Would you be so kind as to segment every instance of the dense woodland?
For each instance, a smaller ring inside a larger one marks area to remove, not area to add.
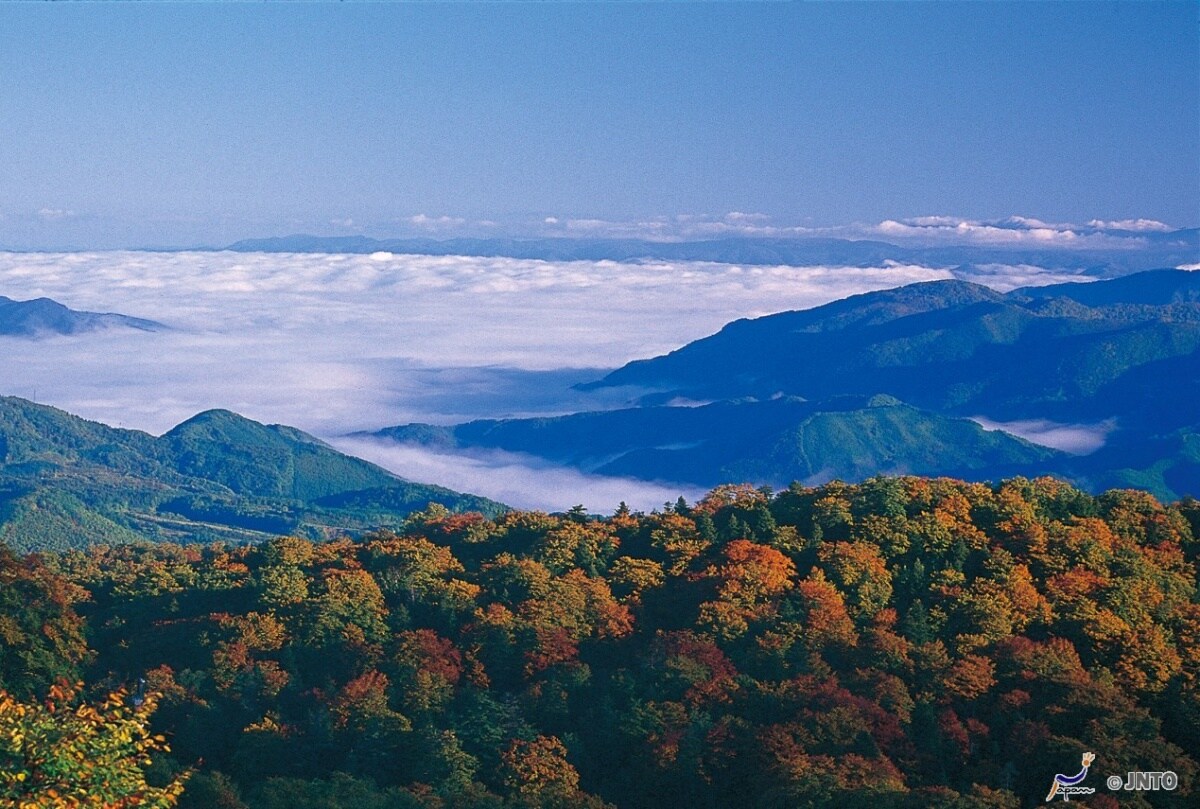
[[[433,807],[899,807],[1010,808],[1042,802],[1055,772],[1076,772],[1083,751],[1096,752],[1088,807],[1115,807],[1103,776],[1135,770],[1175,771],[1181,785],[1173,792],[1120,795],[1120,806],[1195,806],[1200,744],[1200,503],[1190,499],[1166,507],[1145,493],[1115,490],[1094,497],[1052,479],[1014,479],[995,486],[946,479],[875,478],[858,485],[794,486],[781,492],[722,486],[698,503],[596,519],[581,508],[560,515],[513,511],[487,518],[431,506],[396,530],[318,543],[286,536],[256,546],[130,544],[18,557],[0,547],[0,751],[0,806],[63,805],[66,779],[109,767],[145,796],[143,803],[108,801],[109,806],[169,806],[182,785],[178,806],[265,809]],[[51,766],[29,752],[56,732],[84,752]],[[103,758],[121,745],[130,754],[124,770]]]

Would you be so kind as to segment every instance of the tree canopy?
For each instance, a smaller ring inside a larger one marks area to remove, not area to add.
[[[1086,751],[1096,752],[1095,772],[1175,771],[1180,787],[1140,798],[1154,807],[1192,805],[1200,744],[1200,603],[1196,572],[1200,510],[1192,500],[1170,505],[1130,490],[1092,496],[1054,479],[1013,479],[994,485],[901,476],[773,491],[724,486],[691,506],[682,500],[647,515],[622,508],[612,517],[513,511],[490,518],[429,507],[397,529],[323,542],[285,536],[257,546],[123,545],[0,560],[0,689],[6,755],[14,755],[13,706],[26,705],[26,721],[88,722],[76,692],[50,691],[58,677],[82,676],[96,704],[116,686],[142,678],[158,709],[95,708],[101,734],[124,727],[143,783],[169,794],[189,771],[178,806],[259,809],[283,807],[827,806],[1013,808],[1043,800],[1048,781]]]

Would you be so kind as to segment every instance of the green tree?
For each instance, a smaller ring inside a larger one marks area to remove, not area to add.
[[[4,545],[0,543],[0,688],[24,698],[45,690],[58,679],[74,680],[88,652],[82,633],[82,623],[71,602],[82,594],[78,587],[73,587],[62,577],[54,575],[35,559],[20,560]]]

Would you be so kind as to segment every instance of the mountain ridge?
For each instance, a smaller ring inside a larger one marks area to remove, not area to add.
[[[143,331],[168,331],[167,325],[150,320],[114,313],[103,313],[74,310],[58,302],[46,297],[20,301],[0,295],[0,335],[33,338],[47,334],[71,335],[111,328],[128,328]]]
[[[1200,229],[1183,229],[1165,233],[1138,233],[1144,248],[1062,248],[1015,245],[904,246],[880,240],[821,237],[732,237],[702,240],[656,241],[644,239],[539,237],[527,238],[379,239],[363,236],[340,236],[326,237],[303,234],[238,241],[222,249],[238,252],[397,253],[441,256],[460,255],[558,261],[585,260],[635,261],[640,260],[694,261],[758,265],[882,266],[885,262],[922,263],[931,266],[956,267],[960,265],[1029,264],[1071,270],[1095,277],[1115,276],[1162,267],[1192,263],[1200,259]]]
[[[408,513],[435,502],[454,510],[477,510],[494,514],[504,510],[503,504],[436,486],[411,482],[364,460],[342,454],[315,437],[283,425],[264,425],[226,410],[201,412],[159,437],[89,421],[55,408],[12,397],[0,397],[0,540],[22,550],[151,539],[256,541],[278,533],[296,533],[314,537],[399,524]]]
[[[450,427],[415,424],[356,435],[449,450],[493,449],[529,454],[598,474],[710,486],[743,480],[783,487],[795,480],[814,483],[837,477],[848,479],[886,473],[961,475],[976,480],[979,468],[1029,474],[1060,455],[1056,452],[999,431],[987,431],[969,419],[944,417],[914,408],[887,396],[847,396],[819,402],[783,398],[764,401],[718,402],[696,407],[646,407],[531,419],[478,420]]]
[[[1200,274],[1170,270],[1078,285],[1095,288],[1090,292],[1060,287],[1057,295],[1031,296],[1023,289],[1002,295],[961,281],[936,281],[855,296],[823,306],[730,323],[717,332],[659,357],[631,362],[587,386],[591,390],[620,384],[668,390],[679,396],[705,400],[736,395],[768,396],[778,392],[815,398],[841,393],[887,392],[916,405],[962,415],[985,413],[1001,419],[1043,417],[1042,405],[1058,408],[1057,418],[1075,418],[1062,405],[1061,385],[1092,391],[1128,370],[1121,361],[1140,364],[1148,354],[1155,359],[1191,354],[1200,344]],[[1158,306],[1115,299],[1081,310],[1047,308],[1046,301],[1071,295],[1093,299],[1100,295],[1128,297],[1146,279],[1162,287],[1167,279],[1181,300]],[[847,336],[827,327],[847,317],[847,309],[861,327]],[[1021,397],[1004,397],[1003,389],[1023,389]],[[915,308],[905,303],[915,296],[926,304]],[[1043,381],[1035,396],[1029,389]]]
[[[435,450],[466,451],[482,448],[526,453],[600,474],[711,485],[742,479],[774,485],[825,477],[860,480],[873,474],[904,472],[981,479],[1053,473],[1089,486],[1132,481],[1166,499],[1200,491],[1200,460],[1193,437],[1200,431],[1200,273],[1163,269],[1118,279],[1002,293],[964,280],[931,281],[857,295],[814,308],[733,321],[714,333],[659,357],[634,361],[578,388],[586,391],[619,386],[636,392],[630,407],[553,418],[470,422],[452,427],[405,425],[376,431],[375,438],[421,444]],[[975,418],[995,422],[1052,422],[1062,429],[1112,432],[1110,449],[1087,458],[1036,445],[1015,436],[981,428]],[[1161,447],[1164,457],[1147,458],[1138,446]],[[698,407],[665,407],[679,400],[708,403]],[[876,411],[881,399],[893,409]]]

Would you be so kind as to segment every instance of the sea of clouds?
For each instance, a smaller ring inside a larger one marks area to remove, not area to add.
[[[733,319],[813,306],[866,291],[953,277],[952,269],[892,264],[875,268],[759,266],[672,262],[557,262],[501,258],[205,252],[84,252],[76,253],[0,253],[0,294],[20,300],[45,296],[78,310],[113,312],[160,321],[171,328],[165,332],[122,330],[44,339],[0,338],[0,393],[34,399],[104,423],[160,433],[205,408],[226,408],[263,422],[289,424],[326,438],[413,421],[447,423],[481,417],[517,416],[621,405],[632,393],[625,390],[583,395],[570,387],[631,360],[661,354],[719,329]],[[443,455],[394,446],[375,450],[339,439],[339,444],[409,477],[488,495],[517,506],[561,509],[581,501],[597,510],[610,510],[619,500],[647,509],[685,492],[681,487],[597,478],[511,456]],[[1079,278],[1031,266],[993,265],[975,269],[972,279],[1000,290]]]

